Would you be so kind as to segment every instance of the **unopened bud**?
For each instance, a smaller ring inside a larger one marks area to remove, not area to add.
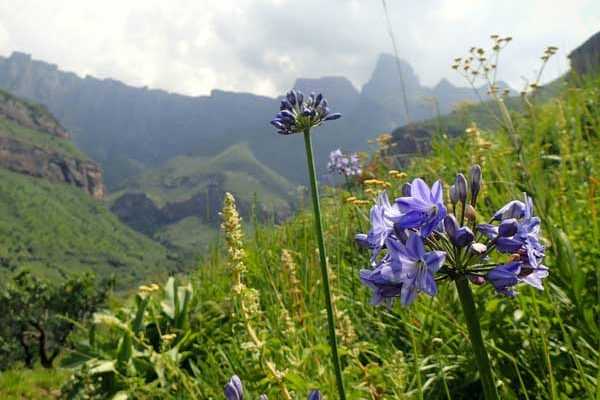
[[[406,183],[402,185],[401,191],[403,196],[407,197],[411,196],[411,184],[407,183]]]
[[[515,235],[517,231],[518,227],[518,223],[516,219],[512,218],[504,220],[500,223],[500,224],[498,228],[498,235],[501,237],[509,237]]]
[[[476,221],[476,216],[477,214],[475,209],[472,205],[468,204],[465,209],[465,216],[468,220],[472,221]]]
[[[476,285],[483,285],[486,283],[486,279],[482,276],[476,275],[469,275],[470,282]]]
[[[455,206],[459,199],[458,198],[458,193],[455,185],[452,185],[451,184],[449,194],[450,192],[450,199],[453,206]]]
[[[473,243],[470,247],[471,252],[478,255],[484,254],[487,250],[487,246],[485,244],[481,243]]]
[[[481,187],[482,173],[481,167],[476,164],[471,167],[470,172],[470,179],[471,199],[471,203],[475,205]]]
[[[463,203],[464,204],[466,204],[467,192],[467,181],[465,177],[462,173],[458,173],[456,177],[455,184],[458,196],[459,201]]]

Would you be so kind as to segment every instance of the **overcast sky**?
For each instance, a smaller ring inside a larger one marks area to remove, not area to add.
[[[296,77],[347,76],[358,89],[368,80],[379,53],[393,51],[387,31],[381,0],[101,0],[0,0],[0,55],[6,56],[16,50],[31,53],[34,58],[57,64],[62,69],[104,78],[111,77],[136,86],[147,86],[192,95],[208,94],[213,88],[270,95],[279,94],[291,86]],[[520,90],[522,75],[531,78],[539,66],[539,57],[546,45],[555,45],[561,49],[548,68],[546,78],[552,78],[568,69],[567,53],[600,29],[600,0],[387,0],[400,57],[410,62],[423,82],[432,86],[445,76],[457,84],[460,80],[449,67],[453,58],[464,54],[469,46],[487,46],[489,34],[496,33],[515,37],[500,64],[500,77]]]

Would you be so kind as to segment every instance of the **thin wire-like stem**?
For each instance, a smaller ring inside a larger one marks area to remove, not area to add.
[[[472,292],[466,277],[462,276],[455,280],[456,285],[466,322],[471,343],[475,356],[483,387],[486,400],[499,400],[487,352],[482,337],[481,330]]]
[[[337,387],[340,400],[346,399],[343,383],[342,372],[337,346],[337,342],[335,324],[329,280],[323,234],[319,195],[310,133],[310,129],[305,129],[304,134],[309,178],[311,186],[316,235],[317,239],[324,292],[326,305],[332,361],[334,366]]]

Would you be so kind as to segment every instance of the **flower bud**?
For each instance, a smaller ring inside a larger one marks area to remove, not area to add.
[[[238,376],[234,375],[230,380],[224,387],[224,393],[227,400],[243,400],[244,396],[243,384]]]
[[[473,243],[470,247],[470,251],[475,254],[478,255],[484,254],[487,250],[487,246],[485,244],[481,243]]]
[[[472,231],[467,227],[459,227],[455,217],[451,214],[444,217],[444,228],[452,244],[458,247],[465,247],[471,243],[474,239],[474,235]]]
[[[471,282],[472,283],[479,286],[483,285],[486,283],[486,279],[482,276],[474,275],[469,275],[469,279]]]
[[[477,220],[476,219],[476,215],[477,215],[475,208],[472,205],[468,204],[466,207],[465,212],[465,216],[468,220],[473,221]]]
[[[470,176],[471,202],[473,204],[475,204],[479,193],[480,192],[482,175],[481,167],[476,164],[471,167],[470,172]]]
[[[453,207],[459,202],[458,195],[457,189],[455,185],[452,185],[451,184],[449,194],[450,192],[450,199],[453,206]]]
[[[311,391],[308,396],[307,400],[321,400],[322,398],[322,396],[319,390],[311,390]]]
[[[406,197],[410,197],[411,195],[411,184],[409,183],[404,183],[402,186],[401,191],[403,196]]]
[[[509,237],[515,235],[517,231],[518,227],[518,223],[516,219],[512,218],[504,220],[500,223],[500,224],[498,228],[498,235],[501,237]]]
[[[456,177],[455,183],[456,189],[457,190],[458,200],[464,204],[466,204],[467,192],[467,182],[465,177],[462,173],[458,173]]]
[[[455,217],[451,214],[450,214],[446,216],[445,217],[443,221],[445,231],[449,238],[451,238],[456,235],[456,233],[459,228],[458,223]]]
[[[355,235],[355,243],[361,248],[370,248],[370,246],[367,234],[360,233]]]

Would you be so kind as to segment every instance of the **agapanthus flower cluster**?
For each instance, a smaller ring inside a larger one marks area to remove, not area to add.
[[[450,203],[447,207],[444,201],[442,181],[437,181],[430,187],[420,177],[402,186],[402,195],[391,204],[385,191],[380,194],[370,213],[371,228],[367,234],[358,234],[355,239],[359,245],[371,251],[371,268],[360,271],[361,282],[373,290],[373,303],[390,305],[397,297],[403,305],[410,305],[419,293],[423,292],[431,296],[437,294],[437,282],[465,277],[475,284],[491,284],[498,293],[510,296],[515,294],[514,287],[521,282],[543,290],[542,281],[548,274],[548,269],[543,265],[544,249],[540,239],[540,219],[534,215],[532,198],[524,194],[524,200],[513,200],[496,212],[487,224],[477,224],[476,204],[481,187],[481,168],[476,165],[470,169],[469,180],[462,174],[458,174],[449,192]],[[497,255],[498,262],[492,260],[493,252]]]
[[[299,90],[291,90],[281,102],[280,111],[270,123],[278,129],[278,133],[286,135],[303,132],[308,129],[321,125],[325,121],[334,120],[340,118],[342,114],[336,113],[331,113],[327,101],[323,98],[322,94],[311,93],[307,98]]]
[[[359,157],[357,153],[352,153],[344,154],[339,148],[330,153],[327,168],[330,173],[345,176],[343,177],[357,176],[362,174],[362,169]]]
[[[224,388],[224,393],[227,400],[244,400],[244,391],[243,384],[240,378],[235,374],[227,383]],[[307,400],[321,400],[322,396],[319,390],[312,390],[309,394]],[[261,394],[259,398],[261,400],[268,400],[268,398],[265,394]]]

